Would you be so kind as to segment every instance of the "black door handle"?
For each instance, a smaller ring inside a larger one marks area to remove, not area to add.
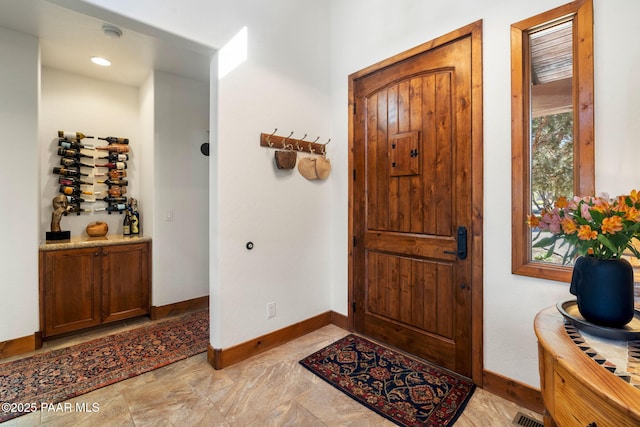
[[[467,256],[467,229],[463,226],[459,226],[457,230],[457,251],[444,251],[444,253],[457,255],[459,259],[464,260]]]

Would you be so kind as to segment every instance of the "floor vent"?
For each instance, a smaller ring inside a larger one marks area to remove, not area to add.
[[[524,427],[544,427],[542,422],[523,414],[519,412],[516,415],[515,419],[513,420],[513,424]]]

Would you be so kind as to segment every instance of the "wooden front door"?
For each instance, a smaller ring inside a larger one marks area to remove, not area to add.
[[[352,265],[354,326],[357,331],[467,376],[472,375],[472,307],[471,288],[473,284],[472,193],[472,36],[467,35],[424,50],[353,79],[352,84],[354,108],[352,146],[354,176],[351,213],[353,240]]]

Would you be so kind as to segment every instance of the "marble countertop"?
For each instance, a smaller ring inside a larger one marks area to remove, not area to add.
[[[125,236],[121,234],[108,234],[103,237],[77,236],[72,236],[70,240],[48,241],[40,244],[39,251],[49,251],[67,249],[76,249],[90,247],[94,247],[110,245],[115,245],[145,242],[151,241],[151,237],[139,235]]]

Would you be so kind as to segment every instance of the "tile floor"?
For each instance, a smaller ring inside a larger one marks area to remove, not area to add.
[[[189,427],[194,426],[299,426],[303,427],[328,426],[394,426],[394,424],[376,414],[335,389],[299,365],[298,360],[348,334],[346,330],[330,325],[276,348],[217,372],[207,362],[205,353],[193,357],[70,400],[47,411],[41,411],[4,422],[2,426],[173,426]],[[511,426],[516,413],[521,412],[539,420],[542,416],[477,388],[467,407],[456,423],[456,427],[475,426]],[[47,342],[41,351],[80,342],[113,332],[113,327],[93,332]],[[128,329],[150,321],[143,319],[118,326],[118,329]],[[76,407],[88,409],[76,411]]]

